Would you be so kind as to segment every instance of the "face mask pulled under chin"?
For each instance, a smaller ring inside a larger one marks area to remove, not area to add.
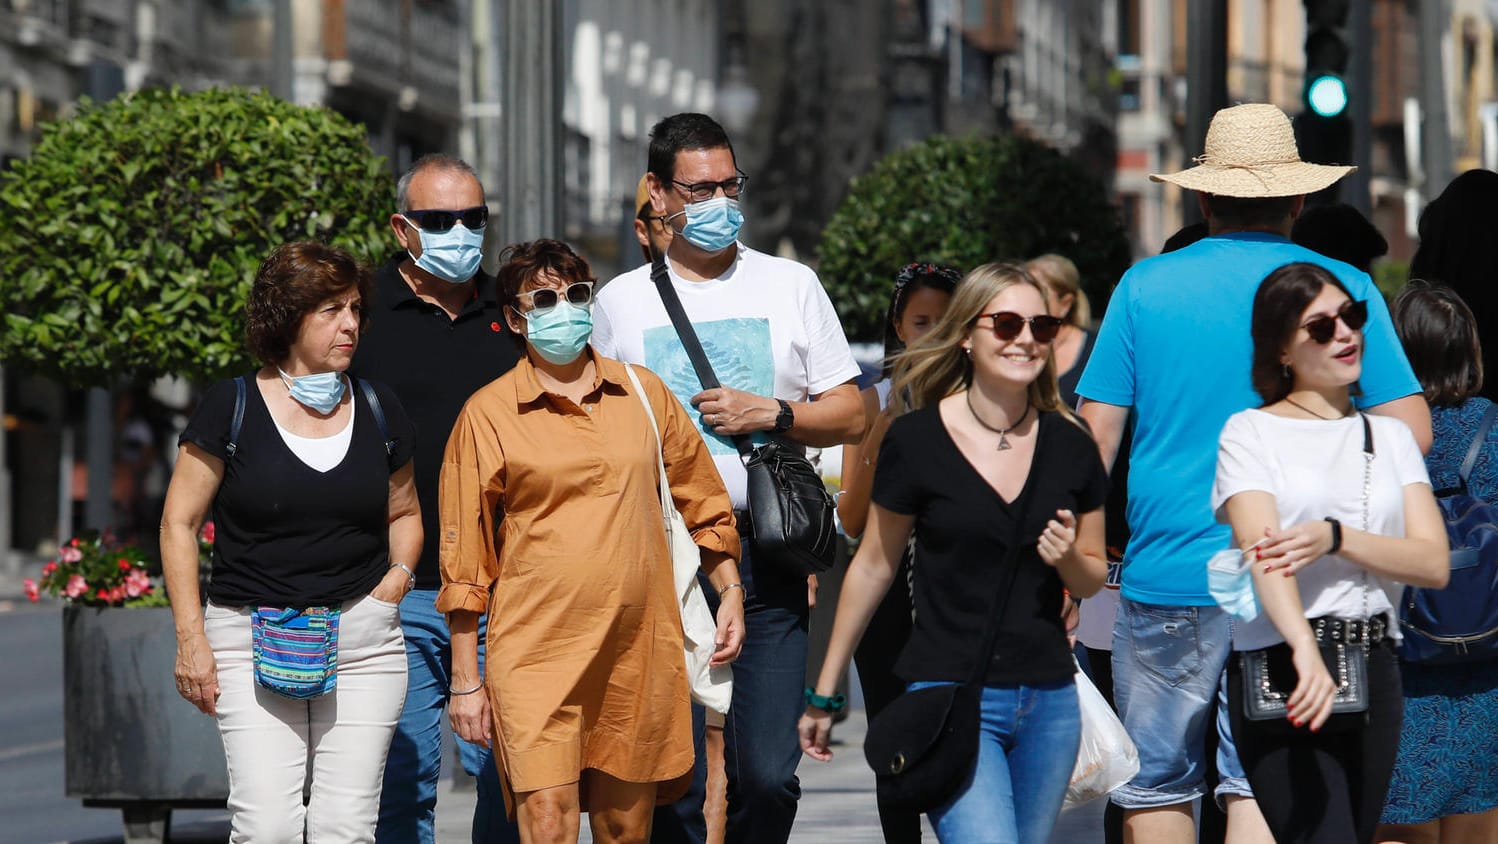
[[[1251,561],[1247,560],[1244,552],[1234,548],[1218,551],[1208,562],[1208,591],[1223,610],[1235,618],[1245,622],[1252,621],[1261,614],[1252,578]]]

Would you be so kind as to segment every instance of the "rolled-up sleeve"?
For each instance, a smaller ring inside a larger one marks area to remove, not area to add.
[[[493,428],[471,402],[458,419],[448,440],[440,473],[439,490],[440,531],[439,556],[442,584],[436,603],[437,610],[445,613],[459,610],[483,613],[487,611],[491,587],[499,572],[496,526],[503,500],[503,452]]]
[[[725,557],[738,562],[740,556],[740,538],[734,523],[729,495],[704,441],[684,407],[654,374],[636,367],[657,418],[662,437],[663,457],[674,503],[699,548],[706,552],[702,561],[711,567]]]

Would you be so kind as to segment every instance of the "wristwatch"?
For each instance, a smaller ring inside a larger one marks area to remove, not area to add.
[[[787,401],[776,398],[780,409],[774,423],[773,432],[779,434],[789,431],[794,426],[794,415],[791,407]]]
[[[837,694],[830,696],[817,695],[812,687],[807,686],[804,693],[805,702],[808,706],[820,709],[830,714],[834,714],[844,709],[847,704],[845,695]]]

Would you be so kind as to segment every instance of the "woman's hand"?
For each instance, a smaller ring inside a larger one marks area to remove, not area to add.
[[[177,689],[180,695],[204,713],[210,715],[216,715],[216,702],[220,694],[216,671],[216,661],[205,635],[201,630],[178,638],[176,661],[174,671]]]
[[[1048,565],[1054,567],[1077,553],[1075,545],[1077,520],[1074,513],[1068,509],[1057,510],[1057,519],[1049,520],[1038,540],[1037,546],[1041,559]]]
[[[804,754],[819,761],[826,762],[831,761],[833,754],[829,747],[830,735],[833,719],[831,714],[816,707],[808,706],[798,722],[798,731],[801,748]]]
[[[382,579],[370,593],[371,597],[388,603],[399,604],[403,599],[413,584],[412,577],[403,569],[392,565]]]
[[[1330,551],[1332,543],[1332,525],[1324,520],[1314,520],[1300,523],[1282,530],[1267,529],[1265,535],[1267,540],[1258,546],[1257,559],[1263,566],[1266,573],[1282,569],[1285,577],[1291,576]]]
[[[469,694],[449,696],[448,707],[450,724],[454,732],[466,741],[487,748],[491,748],[492,723],[491,710],[486,689],[481,688],[477,691]]]
[[[714,639],[715,650],[708,664],[713,667],[730,664],[739,656],[745,636],[745,627],[743,597],[744,591],[742,587],[729,590],[720,597],[720,604],[716,614],[717,628]]]
[[[1293,648],[1293,664],[1298,677],[1297,685],[1287,701],[1287,717],[1295,727],[1308,725],[1312,732],[1319,730],[1331,713],[1336,687],[1327,669],[1319,649],[1313,641]]]

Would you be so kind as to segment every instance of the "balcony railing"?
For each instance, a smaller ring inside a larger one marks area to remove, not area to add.
[[[364,85],[395,93],[408,86],[415,89],[423,101],[439,109],[455,111],[459,108],[459,53],[464,45],[456,7],[450,2],[414,2],[410,0],[344,0],[324,4],[324,30],[325,58],[349,62],[349,84]]]

